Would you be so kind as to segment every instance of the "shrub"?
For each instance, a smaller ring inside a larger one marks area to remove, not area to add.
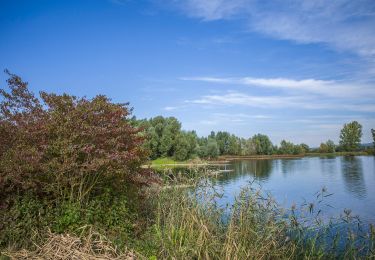
[[[118,185],[136,179],[136,174],[140,172],[139,167],[148,154],[142,148],[143,139],[139,130],[131,125],[128,118],[131,112],[128,104],[116,104],[103,95],[98,95],[92,99],[80,98],[66,94],[58,95],[41,92],[37,98],[28,88],[28,83],[23,81],[17,76],[6,71],[10,76],[7,81],[9,90],[0,89],[1,100],[0,105],[0,170],[0,200],[4,203],[9,200],[9,194],[21,194],[27,191],[57,199],[66,199],[80,203],[87,201],[92,193],[101,189],[103,183],[114,183]]]

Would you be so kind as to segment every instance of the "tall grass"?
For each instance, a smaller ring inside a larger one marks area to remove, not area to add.
[[[367,232],[359,233],[350,228],[337,228],[345,221],[325,223],[318,220],[317,215],[309,204],[306,208],[311,217],[303,216],[295,210],[288,211],[281,209],[270,196],[265,196],[264,192],[247,187],[238,195],[229,215],[225,209],[217,205],[216,198],[221,195],[210,186],[209,181],[205,180],[192,189],[183,191],[179,188],[171,189],[161,192],[157,209],[155,229],[157,242],[160,248],[159,257],[165,259],[325,259],[348,258],[374,258],[374,228]],[[353,227],[349,214],[346,219],[347,223],[346,227]]]

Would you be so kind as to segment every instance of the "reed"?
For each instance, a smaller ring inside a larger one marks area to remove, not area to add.
[[[156,241],[160,247],[159,257],[163,259],[301,259],[374,258],[374,228],[367,230],[353,229],[356,223],[350,213],[334,221],[327,223],[319,219],[320,212],[312,208],[312,204],[306,204],[301,206],[298,211],[294,208],[287,210],[280,208],[273,198],[261,190],[250,187],[244,189],[238,196],[233,206],[229,209],[217,206],[216,198],[222,194],[214,190],[209,180],[200,180],[195,187],[182,192],[180,188],[169,189],[160,193],[155,227]],[[318,199],[325,196],[324,190]],[[346,228],[337,228],[343,226],[344,223]],[[301,210],[307,211],[305,215]]]

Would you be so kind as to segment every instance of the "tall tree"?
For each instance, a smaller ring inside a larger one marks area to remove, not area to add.
[[[334,153],[336,148],[336,147],[335,143],[331,140],[328,140],[326,143],[327,149],[329,153]]]
[[[301,143],[300,145],[304,152],[305,153],[309,152],[310,151],[310,147],[306,144],[305,143]]]
[[[328,153],[329,148],[328,147],[326,143],[321,143],[319,147],[319,152],[322,153]]]
[[[340,145],[344,151],[351,151],[355,150],[359,148],[361,142],[362,132],[362,125],[360,124],[356,121],[352,121],[352,122],[345,124],[344,125],[341,131],[340,136]]]
[[[256,154],[261,155],[267,155],[272,154],[273,146],[273,145],[268,136],[266,135],[261,134],[257,134],[252,137],[252,140],[255,146]]]
[[[216,158],[219,154],[219,149],[216,140],[212,138],[209,138],[208,141],[206,149],[206,157],[212,158]]]
[[[373,143],[375,149],[375,129],[371,129],[372,136],[373,138]]]
[[[176,145],[175,149],[174,156],[177,160],[182,161],[188,159],[190,154],[190,148],[187,134],[183,132],[182,132],[177,136],[176,141]]]

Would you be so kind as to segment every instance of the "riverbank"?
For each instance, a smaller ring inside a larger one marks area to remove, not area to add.
[[[154,160],[153,160],[146,163],[146,164],[142,165],[142,168],[149,168],[158,169],[169,168],[188,167],[186,168],[193,167],[198,167],[217,166],[222,166],[230,162],[227,160],[220,159],[212,160],[201,159],[197,158],[189,160],[183,161],[177,161],[171,158],[159,158]]]
[[[293,159],[307,157],[332,156],[370,156],[374,154],[368,152],[362,151],[356,151],[354,152],[346,152],[324,153],[315,153],[309,152],[309,153],[293,155],[294,154],[283,154],[261,155],[242,155],[244,156],[236,155],[226,155],[220,156],[215,159],[203,159],[197,158],[184,161],[177,161],[172,158],[159,158],[148,162],[141,167],[146,168],[160,168],[183,167],[194,167],[217,166],[222,166],[232,161],[243,160],[259,160],[282,159]]]

